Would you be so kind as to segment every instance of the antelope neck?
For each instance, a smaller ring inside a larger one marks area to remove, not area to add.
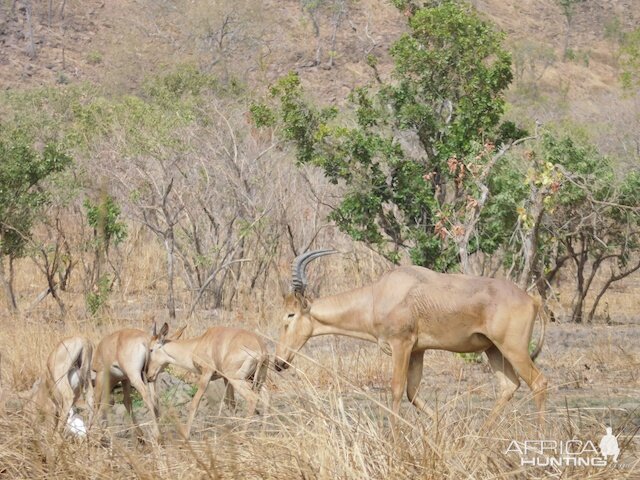
[[[162,347],[165,352],[172,360],[172,364],[193,372],[196,372],[196,368],[193,362],[193,355],[196,339],[190,339],[188,340],[175,340],[168,342]]]
[[[371,327],[373,320],[372,303],[373,305],[372,291],[370,287],[365,287],[354,290],[318,299],[311,304],[310,315],[314,320],[314,326],[312,336],[331,334],[343,335],[375,342],[377,338],[373,335]]]

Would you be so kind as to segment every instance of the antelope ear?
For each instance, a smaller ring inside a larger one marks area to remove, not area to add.
[[[165,322],[160,330],[158,337],[163,343],[168,333],[169,329],[168,323]]]
[[[303,312],[307,313],[310,310],[312,301],[307,298],[308,297],[303,296],[302,298],[301,307],[303,311]]]
[[[311,301],[303,294],[299,292],[296,292],[295,295],[296,300],[298,301],[303,312],[307,312],[310,308],[311,304]]]

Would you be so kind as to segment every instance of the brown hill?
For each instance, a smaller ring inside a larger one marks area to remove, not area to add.
[[[108,90],[118,92],[134,90],[145,78],[179,63],[190,62],[215,73],[224,81],[239,81],[253,88],[262,87],[292,69],[297,70],[321,102],[343,101],[350,88],[371,81],[371,72],[364,59],[371,53],[380,58],[381,72],[390,71],[389,46],[405,28],[404,15],[386,2],[375,0],[333,0],[320,2],[227,0],[211,3],[203,0],[166,2],[148,0],[76,1],[13,0],[0,5],[0,87],[6,89],[84,81],[100,83]],[[569,129],[582,128],[607,152],[617,154],[629,162],[637,159],[640,127],[638,100],[623,94],[619,85],[616,37],[640,24],[640,0],[577,1],[570,24],[555,0],[533,1],[476,0],[473,5],[506,32],[514,57],[515,80],[510,95],[513,116],[568,124]]]

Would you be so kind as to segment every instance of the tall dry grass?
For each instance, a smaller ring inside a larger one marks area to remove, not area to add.
[[[420,415],[405,401],[395,435],[389,424],[389,360],[372,345],[332,339],[313,340],[295,360],[295,368],[281,375],[270,371],[271,407],[260,416],[245,418],[242,408],[236,417],[225,411],[218,417],[218,397],[209,399],[209,406],[200,407],[191,441],[183,441],[177,432],[177,422],[184,422],[184,407],[171,405],[168,395],[162,395],[161,445],[139,444],[130,438],[130,421],[112,417],[110,426],[96,428],[85,441],[62,437],[35,424],[24,412],[15,392],[28,388],[37,375],[51,346],[62,336],[82,331],[96,341],[106,332],[130,323],[116,320],[97,326],[89,326],[81,319],[69,319],[64,326],[26,322],[22,328],[10,328],[3,320],[0,350],[5,353],[2,372],[8,391],[7,413],[0,418],[0,478],[380,478],[477,479],[502,478],[553,478],[586,479],[638,478],[640,448],[631,422],[616,424],[623,450],[618,467],[570,467],[555,469],[522,466],[516,453],[504,453],[512,440],[541,439],[558,440],[579,439],[597,444],[604,431],[603,407],[578,408],[560,403],[562,384],[553,381],[544,433],[537,429],[530,392],[523,386],[497,425],[486,431],[482,426],[495,397],[491,376],[483,365],[471,365],[447,353],[428,354],[422,394],[436,410],[436,419]],[[194,319],[186,334],[191,336],[211,325],[209,319]],[[591,352],[589,359],[611,358],[605,342]],[[137,417],[151,420],[141,407]],[[616,360],[622,365],[638,358]],[[234,321],[231,316],[220,319],[221,323]]]

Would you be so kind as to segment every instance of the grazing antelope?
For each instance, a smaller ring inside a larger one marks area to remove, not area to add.
[[[265,344],[256,334],[239,328],[225,327],[212,327],[199,337],[183,340],[179,340],[185,326],[174,335],[175,340],[170,340],[161,345],[157,345],[151,350],[148,371],[149,381],[154,381],[158,375],[169,363],[200,375],[198,382],[198,389],[190,405],[187,424],[184,433],[185,438],[189,438],[193,421],[201,399],[210,381],[223,378],[226,386],[225,404],[235,412],[234,389],[246,400],[249,414],[255,413],[259,396],[265,408],[268,406],[269,400],[266,390],[262,388],[266,378],[269,360]]]
[[[306,282],[305,269],[310,260],[336,252],[332,250],[319,250],[300,255],[294,260],[291,292],[284,297],[284,328],[276,350],[275,367],[278,371],[288,367],[296,352],[314,335],[338,334],[376,342],[384,353],[391,355],[393,367],[391,386],[392,390],[393,412],[397,415],[405,385],[408,400],[420,410],[431,411],[417,395],[422,376],[424,350],[438,349],[456,352],[486,352],[489,363],[500,383],[501,392],[488,421],[489,425],[518,389],[520,376],[533,391],[541,426],[547,381],[533,362],[540,351],[544,340],[544,322],[535,352],[530,356],[528,347],[536,317],[540,306],[539,302],[508,281],[490,278],[438,273],[422,267],[399,267],[385,274],[375,283],[339,294],[312,301],[305,293]]]
[[[155,392],[155,384],[147,381],[145,370],[148,363],[150,350],[165,342],[169,324],[165,323],[158,334],[154,321],[151,334],[137,329],[125,329],[119,330],[103,338],[98,345],[94,355],[92,368],[96,372],[95,381],[96,416],[100,421],[106,402],[115,386],[121,382],[123,386],[123,402],[136,428],[139,438],[143,438],[142,433],[134,417],[130,392],[131,385],[140,393],[145,404],[153,416],[153,430],[154,440],[159,439],[158,416],[158,410]]]
[[[49,355],[44,373],[36,383],[34,406],[37,412],[54,419],[54,427],[62,431],[67,424],[67,419],[74,414],[72,409],[77,403],[81,394],[85,393],[86,403],[89,408],[89,422],[92,417],[93,391],[90,374],[93,346],[89,340],[80,336],[74,336],[61,340]]]

